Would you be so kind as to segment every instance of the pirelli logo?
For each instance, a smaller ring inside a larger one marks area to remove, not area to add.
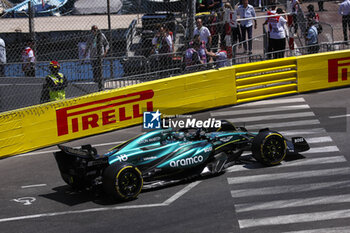
[[[350,65],[350,57],[345,57],[347,58],[333,59],[328,60],[328,82],[337,82],[341,80],[344,81],[348,80],[348,76]]]
[[[153,103],[152,99],[154,95],[153,90],[146,90],[144,91],[136,92],[100,100],[90,102],[56,110],[57,131],[59,136],[67,135],[68,134],[99,127],[106,125],[129,120],[131,119],[140,118],[143,116],[142,108],[146,108],[149,111],[153,111]],[[132,112],[132,114],[127,115],[127,112]]]

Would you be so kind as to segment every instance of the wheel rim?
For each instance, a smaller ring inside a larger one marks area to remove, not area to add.
[[[285,145],[283,140],[280,139],[282,138],[275,136],[270,136],[265,142],[262,149],[264,156],[268,161],[272,163],[279,162],[284,158],[285,154]]]
[[[141,182],[142,184],[141,180],[140,175],[136,172],[130,169],[127,169],[121,174],[119,178],[118,183],[119,190],[121,194],[127,197],[133,196],[139,193],[140,192]]]

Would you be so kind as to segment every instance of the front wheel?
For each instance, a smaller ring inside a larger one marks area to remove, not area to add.
[[[285,140],[282,135],[276,132],[266,131],[261,131],[254,139],[252,145],[252,153],[254,158],[259,162],[265,165],[270,166],[276,165],[280,163],[284,159],[286,155],[286,144]]]
[[[106,168],[103,174],[103,188],[106,193],[111,196],[114,200],[119,201],[128,201],[134,199],[138,196],[142,189],[143,185],[143,180],[141,172],[137,169],[134,165],[125,163],[114,163]]]

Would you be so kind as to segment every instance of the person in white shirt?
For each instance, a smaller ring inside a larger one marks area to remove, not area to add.
[[[298,29],[297,14],[298,10],[300,6],[299,5],[301,2],[301,0],[287,0],[287,12],[291,14],[287,16],[288,22],[288,26],[291,27],[293,26],[294,28],[294,32],[296,33]]]
[[[206,48],[210,49],[212,43],[212,39],[211,34],[208,28],[204,26],[203,27],[202,19],[198,18],[196,22],[197,26],[194,30],[193,36],[198,35],[200,36],[200,40],[205,42]]]
[[[343,29],[344,41],[347,42],[348,40],[348,36],[347,31],[350,30],[350,0],[345,0],[339,5],[339,9],[338,11],[341,16],[342,14],[342,25]]]
[[[23,51],[22,52],[22,59],[23,63],[22,65],[22,69],[26,77],[35,77],[35,56],[33,48],[34,44],[34,41],[30,39],[28,40],[27,41],[27,45]]]
[[[253,20],[251,19],[249,20],[244,20],[240,21],[242,40],[243,41],[247,40],[246,39],[246,33],[248,36],[249,43],[248,41],[248,44],[249,54],[252,54],[252,40],[249,40],[249,39],[253,39],[252,38]],[[256,17],[254,7],[248,4],[248,0],[243,0],[241,5],[238,8],[238,15],[239,15],[241,19],[248,18]],[[243,44],[245,54],[247,51],[247,43]],[[256,30],[257,26],[257,22],[254,18],[254,27]]]
[[[1,37],[0,39],[0,77],[4,77],[5,75],[4,68],[4,64],[6,64],[6,49],[4,40]]]
[[[276,16],[274,17],[269,17],[267,21],[266,20],[264,24],[268,24],[269,35],[268,46],[268,52],[273,52],[273,58],[282,58],[284,57],[284,53],[286,40],[286,32],[285,28],[287,21],[284,17],[280,16]],[[277,14],[282,14],[285,12],[280,8],[279,7],[276,11]],[[271,13],[272,16],[275,13]]]
[[[225,19],[225,21],[228,21],[231,29],[231,42],[232,44],[236,44],[237,42],[241,42],[241,35],[237,19],[238,14],[236,9],[232,7],[230,3],[225,3],[224,7],[225,7],[225,16],[229,19]],[[227,14],[226,12],[227,10],[228,12]],[[233,48],[236,49],[236,47]]]

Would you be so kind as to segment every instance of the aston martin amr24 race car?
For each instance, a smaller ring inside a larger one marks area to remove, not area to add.
[[[63,180],[75,189],[82,190],[103,191],[115,200],[126,201],[136,198],[143,188],[150,188],[201,176],[205,170],[207,174],[219,174],[226,168],[235,164],[240,158],[243,151],[250,151],[255,160],[267,166],[277,165],[284,159],[287,154],[295,155],[310,148],[304,137],[294,137],[289,141],[279,133],[268,129],[262,129],[257,133],[252,133],[241,127],[236,127],[230,122],[223,120],[220,129],[198,129],[190,128],[178,130],[162,129],[151,131],[140,135],[112,148],[105,155],[98,155],[97,150],[89,145],[84,145],[79,149],[58,145],[60,151],[54,153]]]

